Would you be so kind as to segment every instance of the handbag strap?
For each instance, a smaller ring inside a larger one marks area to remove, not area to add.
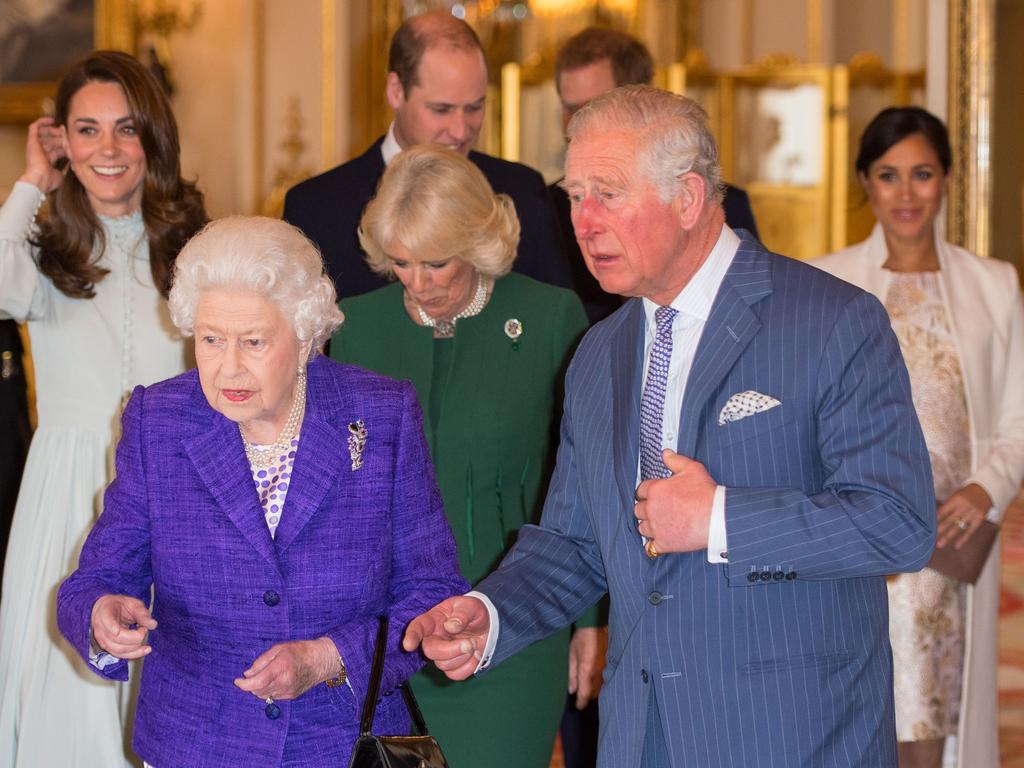
[[[379,619],[378,631],[374,651],[370,676],[364,701],[360,726],[360,736],[372,736],[372,729],[382,676],[387,641],[388,619],[386,615],[381,615]],[[429,735],[425,720],[407,680],[400,686],[402,695],[418,735],[423,736]]]
[[[379,623],[372,664],[361,717],[360,732],[361,736],[371,736],[374,717],[380,686],[387,641],[388,619],[386,615],[380,615]]]
[[[429,732],[424,718],[409,684],[407,680],[401,686],[402,695],[416,730],[418,736],[429,736]]]

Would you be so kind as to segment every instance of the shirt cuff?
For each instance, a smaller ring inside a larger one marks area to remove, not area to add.
[[[466,593],[466,596],[476,597],[483,602],[487,609],[489,616],[490,628],[486,642],[479,662],[474,672],[475,675],[487,669],[489,665],[494,652],[500,630],[500,623],[498,613],[491,600],[483,593],[474,590]]]
[[[723,564],[728,562],[727,537],[725,514],[725,487],[718,485],[715,491],[710,519],[708,540],[707,561],[711,564]]]
[[[120,659],[105,651],[98,646],[90,628],[89,637],[89,663],[94,667],[102,671],[108,667],[118,663]]]

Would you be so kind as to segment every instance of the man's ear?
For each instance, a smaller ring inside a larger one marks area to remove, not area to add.
[[[389,72],[387,76],[385,92],[389,106],[394,110],[400,109],[405,100],[404,88],[396,72]]]
[[[679,218],[681,227],[685,230],[692,229],[698,222],[707,202],[705,193],[706,187],[706,180],[695,172],[687,172],[680,177],[678,191],[672,203]]]

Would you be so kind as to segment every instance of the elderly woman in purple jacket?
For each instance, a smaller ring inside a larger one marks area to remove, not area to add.
[[[272,219],[232,217],[212,223],[186,246],[177,261],[170,301],[173,320],[184,335],[194,335],[198,369],[133,393],[123,413],[116,479],[105,492],[104,509],[82,551],[78,569],[58,590],[58,620],[62,632],[101,677],[125,680],[130,660],[146,656],[132,743],[137,753],[154,768],[197,765],[344,766],[358,732],[358,715],[367,682],[379,614],[388,614],[391,630],[376,723],[381,732],[405,733],[409,723],[401,696],[388,695],[422,665],[421,657],[400,651],[399,637],[409,619],[467,586],[458,571],[454,542],[443,513],[412,386],[329,361],[317,349],[343,319],[317,250],[296,228]]]

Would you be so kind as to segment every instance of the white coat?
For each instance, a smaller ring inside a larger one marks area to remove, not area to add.
[[[999,523],[1005,510],[1019,492],[1024,474],[1024,305],[1015,268],[1004,261],[980,258],[961,248],[937,239],[941,293],[961,362],[970,427],[971,474],[964,484],[978,483],[994,501],[987,518]],[[1000,558],[998,540],[976,584],[967,590],[965,665],[957,746],[957,765],[961,768],[999,768],[997,693],[999,574]],[[844,250],[812,261],[813,265],[885,299],[892,273],[882,268],[888,253],[881,225],[876,225],[869,239]]]

